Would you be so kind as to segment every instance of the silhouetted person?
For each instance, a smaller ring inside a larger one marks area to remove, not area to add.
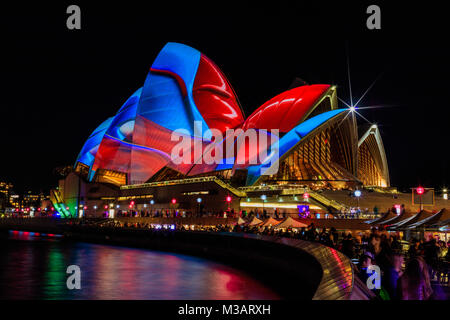
[[[429,277],[428,268],[425,261],[420,257],[416,257],[409,261],[407,265],[404,273],[398,281],[398,297],[403,300],[428,300],[431,296],[433,292],[431,286]]]

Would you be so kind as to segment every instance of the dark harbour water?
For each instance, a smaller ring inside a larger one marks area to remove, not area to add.
[[[0,299],[159,299],[163,300],[186,299],[279,299],[277,295],[262,284],[236,269],[200,258],[177,254],[165,253],[142,249],[85,243],[64,241],[56,235],[46,235],[29,232],[10,231],[9,233],[0,233]],[[78,265],[81,270],[81,290],[69,290],[66,285],[67,275],[66,268],[70,265]]]

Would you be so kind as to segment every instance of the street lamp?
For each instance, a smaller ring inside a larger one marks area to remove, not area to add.
[[[425,191],[423,187],[420,186],[416,188],[416,192],[419,196],[420,204],[420,211],[424,210],[423,209],[422,200],[422,195],[423,195]]]
[[[174,216],[175,218],[177,215],[175,207],[175,205],[177,202],[178,201],[174,198],[172,198],[171,203],[173,205],[174,209],[173,208]]]
[[[150,211],[150,216],[154,215],[153,214],[153,206],[155,202],[153,199],[151,200],[150,201],[151,208]]]
[[[359,200],[362,194],[360,190],[355,190],[354,193],[354,195],[357,199],[357,206],[359,209]]]
[[[231,196],[229,194],[226,198],[226,202],[228,203],[228,211],[230,211],[230,204],[232,200]]]
[[[267,198],[267,196],[263,194],[262,196],[261,194],[261,198],[263,202],[263,215],[264,213],[264,205]]]
[[[200,207],[202,200],[203,199],[199,197],[199,198],[196,199],[196,200],[198,204],[198,215],[200,215]]]

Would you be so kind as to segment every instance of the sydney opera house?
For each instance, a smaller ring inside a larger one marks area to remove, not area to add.
[[[211,210],[248,210],[262,207],[267,210],[283,210],[294,213],[307,201],[310,209],[325,212],[340,208],[319,195],[322,190],[358,189],[362,187],[389,188],[389,175],[386,157],[380,133],[376,126],[358,127],[354,112],[348,108],[338,108],[336,86],[322,84],[301,84],[275,96],[246,117],[233,88],[219,68],[205,55],[191,47],[176,43],[167,43],[156,57],[141,88],[137,89],[118,110],[116,114],[103,121],[90,135],[76,158],[73,172],[60,181],[58,188],[52,191],[52,200],[55,207],[63,216],[100,215],[106,212],[111,215],[120,210],[144,210],[167,209],[196,211],[199,207]],[[200,141],[200,153],[193,152],[191,163],[173,161],[172,152],[178,142],[173,140],[173,133],[180,129],[194,141]],[[235,142],[250,129],[258,133],[258,141],[270,137],[272,130],[277,130],[276,148],[277,157],[268,161],[276,147],[269,142],[265,151],[267,157],[254,162],[249,159],[255,146],[261,152],[261,146],[244,137],[242,145]],[[246,161],[237,162],[235,157],[223,154],[224,161],[217,163],[207,163],[197,160],[212,146],[232,145],[236,155],[243,154]],[[205,133],[210,128],[223,135],[223,141],[205,140]],[[227,134],[232,128],[236,134]]]

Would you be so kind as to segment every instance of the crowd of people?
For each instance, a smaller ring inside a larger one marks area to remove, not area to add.
[[[231,208],[225,211],[220,210],[216,211],[206,211],[200,210],[196,211],[169,209],[143,210],[139,211],[135,210],[119,210],[117,213],[117,217],[139,217],[162,218],[176,218],[180,217],[185,218],[203,218],[207,217],[224,218],[236,218],[240,217],[246,219],[250,219],[254,217],[262,220],[271,216],[277,219],[282,218],[286,218],[287,216],[286,212],[281,212],[276,208],[271,214],[266,210],[257,210],[245,211],[247,210],[236,211]],[[104,217],[106,218],[108,213],[106,211]]]
[[[273,210],[257,209],[253,209],[249,211],[244,210],[236,211],[231,208],[225,211],[222,210],[214,211],[205,210],[200,204],[198,210],[192,211],[188,210],[168,209],[156,209],[148,208],[140,210],[118,210],[116,216],[119,217],[146,217],[161,218],[159,217],[170,218],[184,217],[193,218],[209,217],[236,218],[240,217],[246,219],[255,217],[261,219],[271,217],[278,219],[286,218],[289,215],[285,212],[277,208]],[[373,209],[356,207],[343,208],[339,211],[329,211],[327,216],[343,219],[376,219],[380,214],[379,209],[375,206]],[[303,218],[311,216],[315,217],[317,212],[309,211],[298,215],[299,218]],[[108,212],[104,211],[104,218],[108,217]],[[396,208],[391,209],[396,211]]]
[[[414,239],[410,242],[409,250],[405,251],[396,237],[392,236],[387,236],[374,231],[370,236],[364,252],[359,258],[358,266],[360,279],[365,283],[372,272],[366,272],[371,266],[375,265],[379,267],[381,271],[381,287],[372,289],[377,295],[384,299],[403,300],[419,300],[442,299],[445,295],[440,286],[432,287],[431,280],[436,279],[438,283],[442,281],[441,277],[447,277],[446,281],[448,284],[448,268],[450,260],[449,250],[450,242],[438,241],[433,238],[426,241],[425,239],[418,240]]]

